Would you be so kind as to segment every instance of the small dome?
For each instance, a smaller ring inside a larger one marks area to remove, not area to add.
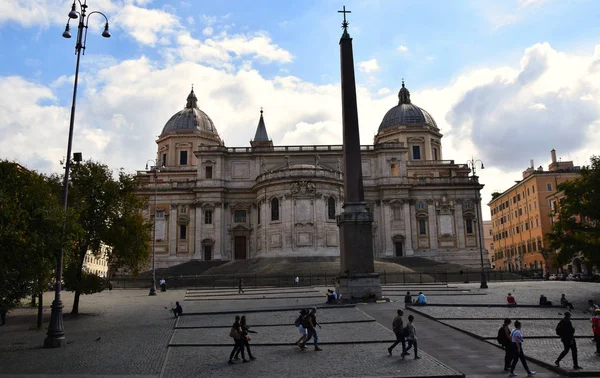
[[[162,131],[161,136],[172,131],[190,131],[197,130],[211,133],[218,135],[217,131],[212,121],[208,115],[198,108],[197,104],[197,100],[193,90],[193,88],[187,98],[186,107],[182,110],[173,115],[165,125]]]
[[[384,117],[379,127],[378,131],[397,126],[427,126],[432,127],[437,130],[438,128],[436,123],[432,116],[425,110],[411,103],[410,97],[410,93],[403,83],[398,95],[399,99],[399,104],[388,111]]]

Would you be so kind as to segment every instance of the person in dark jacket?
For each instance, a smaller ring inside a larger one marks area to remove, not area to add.
[[[513,352],[511,346],[511,340],[510,336],[511,334],[511,330],[509,327],[512,321],[508,318],[506,318],[503,323],[502,330],[503,328],[504,336],[502,346],[505,351],[504,364],[504,371],[510,371],[510,367],[512,362]]]
[[[573,369],[577,370],[582,368],[578,365],[577,354],[577,348],[575,338],[574,339],[575,330],[571,322],[571,312],[565,312],[563,320],[561,319],[556,328],[556,332],[559,336],[564,347],[564,349],[555,361],[555,365],[558,367],[562,359],[568,354],[569,350],[571,350],[573,362]]]
[[[239,353],[243,351],[245,346],[250,360],[257,360],[252,354],[249,346],[249,342],[250,338],[249,333],[257,333],[257,332],[250,330],[250,326],[247,324],[247,320],[245,315],[241,317],[240,324],[242,331],[241,336],[241,340],[242,347],[236,353],[234,358],[237,360],[239,359]]]
[[[230,354],[228,364],[234,364],[233,359],[235,353],[239,350],[241,350],[242,358],[244,363],[249,362],[245,357],[244,346],[242,339],[242,330],[240,322],[240,317],[238,314],[235,318],[235,322],[233,323],[230,335],[234,340],[234,346]]]
[[[392,351],[400,342],[402,345],[402,351],[401,355],[404,360],[405,355],[404,350],[406,348],[404,330],[402,315],[403,315],[403,311],[400,309],[397,310],[397,315],[394,319],[392,324],[393,330],[396,336],[396,340],[388,349],[389,355],[392,355]]]
[[[407,304],[412,304],[412,297],[409,290],[408,292],[407,290],[407,293],[404,299],[404,303]]]

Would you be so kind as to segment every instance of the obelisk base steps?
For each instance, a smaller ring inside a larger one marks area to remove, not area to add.
[[[381,281],[378,273],[357,273],[353,274],[343,274],[338,277],[338,281],[336,284],[336,290],[337,294],[342,296],[341,298],[343,302],[367,301],[375,299],[381,299],[382,297]]]

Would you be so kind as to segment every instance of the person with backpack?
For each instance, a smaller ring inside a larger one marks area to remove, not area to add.
[[[321,325],[317,322],[316,317],[316,311],[318,310],[314,306],[309,313],[304,318],[304,322],[302,323],[303,327],[308,328],[308,333],[307,337],[300,346],[303,351],[306,347],[306,343],[312,338],[314,343],[314,351],[323,351],[318,345],[318,334],[316,328],[317,325],[321,329]]]
[[[497,341],[502,347],[505,351],[504,364],[504,371],[509,371],[512,361],[513,354],[511,346],[511,341],[510,337],[511,331],[509,327],[512,321],[508,318],[506,318],[503,323],[503,325],[499,328],[497,336]]]
[[[563,342],[564,350],[560,354],[556,360],[555,364],[558,368],[561,361],[568,353],[570,349],[572,353],[573,365],[573,369],[576,370],[583,369],[578,365],[577,354],[577,348],[575,338],[574,339],[575,330],[571,322],[571,313],[565,311],[564,318],[560,320],[556,327],[556,334],[560,337],[562,344]]]
[[[414,359],[419,359],[422,357],[418,356],[418,349],[417,340],[416,329],[413,323],[414,319],[414,315],[409,315],[408,318],[409,322],[405,329],[404,333],[408,339],[408,343],[407,347],[403,351],[403,355],[409,355],[408,351],[414,346],[414,355],[415,355]]]
[[[527,372],[529,377],[530,377],[536,374],[536,372],[529,370],[522,347],[523,337],[521,331],[521,322],[517,320],[514,322],[515,329],[512,330],[510,337],[511,339],[511,346],[513,359],[510,367],[510,371],[509,376],[512,377],[518,376],[513,372],[520,359],[523,366]]]
[[[294,324],[298,329],[301,336],[296,342],[295,344],[299,346],[300,346],[300,343],[306,339],[308,331],[307,329],[303,327],[302,323],[304,318],[307,314],[307,310],[303,308],[300,312],[300,314],[296,320],[295,320]]]
[[[389,355],[392,355],[392,351],[400,342],[402,345],[402,351],[401,356],[404,360],[405,355],[404,350],[406,346],[405,343],[405,337],[402,317],[403,313],[402,309],[397,309],[397,316],[394,318],[392,326],[394,332],[396,336],[396,340],[388,349]]]
[[[233,358],[238,349],[241,349],[242,358],[244,363],[250,362],[245,358],[244,345],[242,339],[242,330],[240,322],[240,316],[236,314],[235,320],[230,331],[229,336],[233,338],[234,342],[234,346],[230,354],[228,363],[234,365]]]

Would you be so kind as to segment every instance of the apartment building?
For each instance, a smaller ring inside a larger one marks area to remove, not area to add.
[[[556,152],[553,148],[551,152],[551,163],[546,171],[541,165],[535,170],[532,160],[530,166],[522,173],[522,180],[518,181],[502,193],[492,193],[493,199],[487,204],[490,208],[492,220],[493,256],[493,264],[496,269],[512,271],[518,271],[524,269],[546,269],[546,260],[544,256],[548,250],[548,243],[545,235],[551,230],[553,201],[549,197],[557,192],[557,187],[560,183],[571,180],[577,177],[579,168],[574,166],[572,161],[557,161]]]

